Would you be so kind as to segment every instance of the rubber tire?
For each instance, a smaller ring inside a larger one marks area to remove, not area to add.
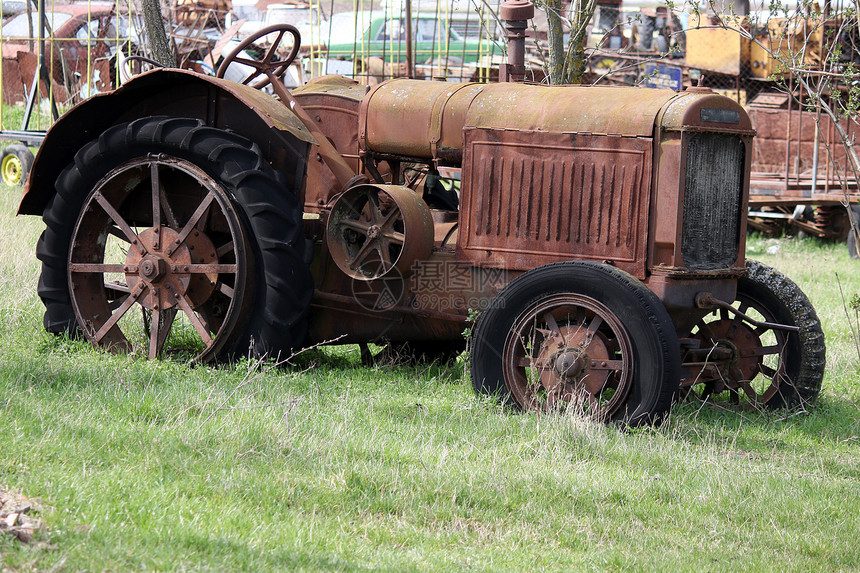
[[[230,131],[208,127],[198,119],[149,117],[111,127],[80,149],[55,182],[56,193],[43,212],[46,228],[38,241],[37,256],[43,265],[37,292],[45,304],[44,327],[52,333],[75,333],[77,326],[70,298],[67,270],[70,242],[78,215],[89,193],[110,170],[134,158],[160,153],[191,161],[221,184],[234,200],[252,246],[256,276],[251,283],[256,285],[253,304],[242,333],[234,344],[219,355],[219,360],[248,355],[249,350],[256,356],[285,357],[304,342],[307,329],[307,314],[313,290],[312,276],[304,260],[305,242],[302,227],[302,209],[297,197],[287,189],[282,176],[272,169],[256,144]]]
[[[784,355],[786,360],[785,371],[792,384],[780,386],[776,395],[765,403],[768,408],[797,407],[814,401],[820,392],[826,361],[825,339],[820,321],[810,301],[796,284],[777,270],[761,262],[749,259],[746,262],[747,275],[738,280],[738,299],[744,298],[767,310],[766,320],[801,328],[797,336],[789,335]]]
[[[18,144],[15,144],[5,147],[0,155],[0,174],[2,174],[3,182],[7,185],[13,186],[22,185],[26,182],[34,161],[34,157],[29,148],[24,145]],[[6,180],[5,165],[8,156],[14,156],[20,164],[20,178],[16,181]]]
[[[562,293],[575,293],[588,296],[604,304],[614,313],[628,333],[632,344],[633,384],[626,402],[609,421],[630,427],[659,423],[669,411],[680,381],[680,345],[670,317],[657,296],[636,278],[616,268],[598,263],[577,261],[550,264],[529,271],[518,277],[503,289],[478,319],[472,343],[471,374],[473,387],[476,392],[498,395],[505,403],[512,403],[511,394],[504,381],[501,355],[507,335],[518,315],[541,298]]]
[[[856,237],[852,226],[850,225],[846,242],[850,258],[855,259],[860,258],[860,252],[858,254]],[[854,205],[849,206],[849,212],[856,223],[860,228],[860,206]]]

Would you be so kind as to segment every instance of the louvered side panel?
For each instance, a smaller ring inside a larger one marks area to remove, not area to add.
[[[467,133],[463,175],[464,183],[459,244],[460,256],[472,262],[522,270],[551,262],[577,259],[610,261],[640,277],[644,271],[644,249],[650,181],[650,139],[603,136],[473,130]]]

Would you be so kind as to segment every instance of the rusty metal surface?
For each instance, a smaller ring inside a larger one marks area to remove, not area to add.
[[[212,126],[230,129],[259,144],[275,168],[285,170],[291,190],[298,192],[304,180],[304,159],[307,153],[307,144],[313,141],[312,136],[291,111],[270,96],[245,86],[188,71],[160,69],[139,76],[110,94],[99,94],[73,108],[51,127],[35,159],[33,170],[19,208],[19,214],[40,214],[54,192],[54,182],[58,174],[72,159],[76,150],[113,124],[146,116],[165,115],[200,119]]]
[[[751,179],[751,203],[757,205],[778,203],[779,199],[842,200],[841,180],[847,180],[850,192],[857,192],[858,186],[850,166],[850,160],[831,120],[825,115],[820,116],[821,130],[816,134],[816,117],[814,113],[795,109],[790,110],[771,107],[767,105],[751,105],[747,111],[758,133],[753,143],[753,157]],[[860,127],[845,119],[841,125],[851,139],[860,137]],[[814,160],[816,144],[818,146],[819,160],[816,174]],[[815,192],[812,188],[814,175],[816,180]],[[760,103],[764,100],[759,96],[755,101]]]
[[[707,88],[689,88],[667,105],[660,118],[660,126],[664,129],[700,130],[709,132],[730,131],[734,133],[742,132],[746,135],[754,135],[753,126],[745,109],[733,100],[717,94]]]
[[[349,79],[338,76],[324,76],[313,80],[304,86],[294,89],[291,94],[333,144],[335,148],[343,157],[354,173],[359,173],[361,169],[358,139],[359,109],[362,99],[367,91],[367,87]],[[308,162],[305,189],[304,208],[306,212],[316,213],[336,195],[343,190],[336,177],[320,155],[313,153]]]
[[[465,126],[528,131],[543,131],[567,133],[587,133],[650,137],[653,133],[656,116],[666,103],[679,95],[670,90],[630,89],[600,86],[581,87],[577,86],[544,86],[506,83],[487,85],[475,99],[468,111]]]
[[[360,142],[361,148],[377,153],[422,158],[442,158],[449,163],[459,161],[463,144],[462,132],[467,110],[475,98],[487,86],[482,84],[456,83],[399,79],[393,79],[378,85],[369,92],[361,107]]]
[[[458,256],[474,264],[524,270],[548,263],[576,259],[582,260],[609,261],[637,277],[644,278],[648,207],[650,203],[651,139],[480,129],[468,129],[466,135],[460,227],[457,249]]]
[[[505,383],[517,405],[524,410],[539,411],[559,411],[569,405],[584,410],[592,419],[606,421],[620,410],[634,385],[633,341],[619,318],[600,301],[578,293],[560,293],[542,299],[525,310],[514,323],[502,352]],[[583,325],[595,325],[596,333]]]

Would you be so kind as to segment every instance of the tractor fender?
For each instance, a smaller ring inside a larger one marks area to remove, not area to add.
[[[87,99],[64,114],[48,131],[37,155],[17,214],[40,215],[55,193],[54,183],[60,173],[74,158],[79,149],[111,126],[144,117],[163,116],[201,119],[209,126],[233,131],[257,144],[263,155],[275,170],[283,174],[286,186],[299,195],[303,189],[309,145],[316,141],[295,114],[273,97],[247,86],[185,70],[157,69],[136,77],[116,90]]]

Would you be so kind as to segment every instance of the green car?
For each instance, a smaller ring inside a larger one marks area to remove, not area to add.
[[[319,36],[307,38],[303,38],[303,43],[322,47],[321,55],[331,60],[366,61],[370,58],[379,58],[387,64],[405,62],[407,45],[405,19],[401,13],[383,12],[346,12],[336,14],[319,29]],[[480,14],[458,12],[449,14],[441,13],[413,13],[412,33],[413,37],[413,61],[417,64],[445,62],[449,65],[459,65],[477,62],[483,58],[501,55],[503,51],[501,43],[496,39],[496,23],[492,20],[482,19]]]

